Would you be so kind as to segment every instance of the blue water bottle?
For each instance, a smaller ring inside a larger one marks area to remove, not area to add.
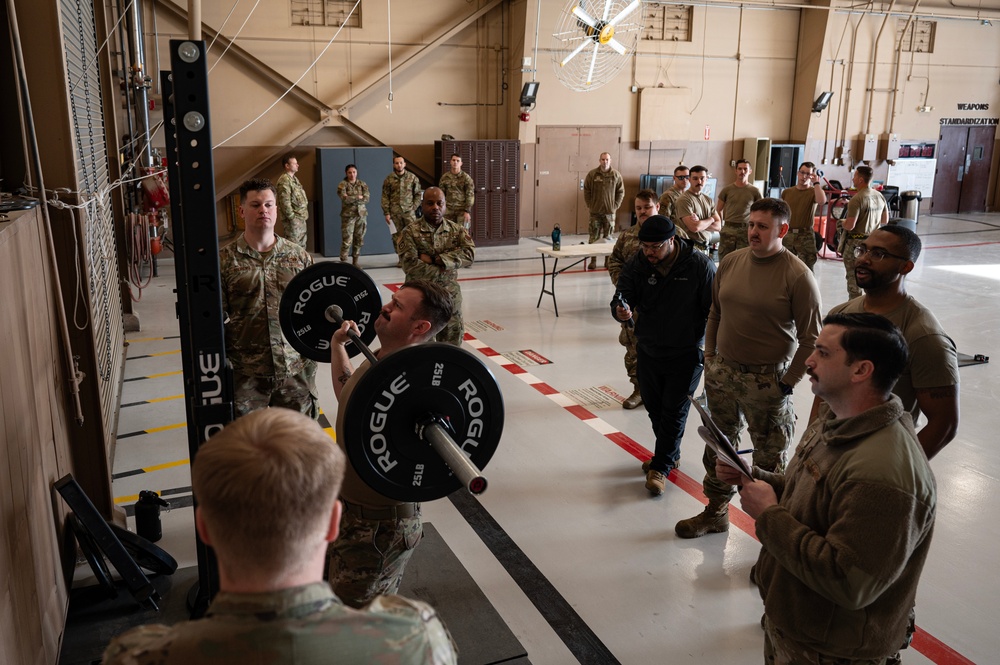
[[[551,235],[552,241],[552,249],[556,251],[560,250],[561,246],[561,231],[559,223],[555,224],[555,225]]]

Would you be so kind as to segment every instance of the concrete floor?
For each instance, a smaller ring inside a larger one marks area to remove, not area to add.
[[[644,410],[625,411],[613,398],[630,394],[616,325],[607,312],[613,288],[605,270],[585,272],[580,265],[558,277],[559,318],[547,296],[537,309],[542,264],[535,249],[548,239],[522,239],[517,246],[479,249],[476,263],[462,273],[469,349],[488,362],[504,393],[507,420],[500,448],[486,471],[491,484],[478,506],[497,526],[489,538],[467,520],[470,508],[465,497],[426,503],[424,512],[518,638],[535,665],[583,662],[756,664],[762,662],[761,602],[747,575],[760,547],[752,535],[752,520],[736,511],[731,532],[690,541],[675,537],[673,524],[701,510],[701,440],[690,425],[682,446],[682,463],[663,497],[650,498],[638,465],[653,441]],[[937,529],[916,602],[920,641],[903,655],[906,663],[996,663],[992,620],[1000,609],[1000,590],[993,547],[1000,539],[1000,453],[993,443],[999,425],[997,361],[961,369],[962,420],[957,438],[933,461],[939,492]],[[155,489],[177,505],[189,504],[190,484],[172,264],[161,261],[160,272],[135,306],[143,331],[130,334],[113,490],[119,505],[133,504],[140,489]],[[1000,214],[923,217],[918,228],[925,250],[908,281],[909,292],[934,311],[962,353],[1000,357],[996,352],[1000,313]],[[194,564],[192,509],[180,506],[163,515],[163,546],[184,566]],[[825,310],[847,299],[843,265],[835,258],[819,260],[816,271]],[[393,256],[363,257],[363,266],[383,288],[403,281]],[[328,366],[321,366],[318,378],[323,409],[333,421],[336,407]],[[800,389],[794,397],[801,433],[812,399]],[[525,579],[524,567],[510,566],[511,553],[524,556],[534,571]],[[550,363],[520,368],[526,349]],[[564,236],[563,246],[586,239]]]

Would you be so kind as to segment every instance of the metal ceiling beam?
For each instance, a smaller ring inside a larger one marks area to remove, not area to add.
[[[321,100],[305,91],[289,79],[270,66],[206,24],[202,23],[202,31],[206,41],[216,40],[217,44],[228,50],[226,57],[234,57],[253,71],[254,75],[271,84],[282,92],[289,91],[288,97],[295,99],[304,105],[315,110],[322,117],[331,114],[333,109]],[[188,11],[171,0],[159,0],[157,8],[163,8],[176,19],[186,25],[188,21]]]
[[[392,73],[398,76],[430,54],[439,46],[497,7],[502,4],[503,0],[493,0],[453,26],[411,55],[401,63],[393,68]],[[339,114],[346,115],[350,107],[378,90],[389,81],[389,72],[367,86],[358,93],[336,107]]]

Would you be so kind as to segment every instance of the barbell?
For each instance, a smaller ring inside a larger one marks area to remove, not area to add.
[[[357,370],[364,373],[348,385],[339,397],[344,407],[338,410],[337,432],[344,436],[343,446],[360,478],[378,493],[397,501],[416,502],[438,499],[462,487],[475,494],[484,492],[488,483],[481,471],[490,461],[501,439],[504,416],[502,393],[493,374],[479,358],[457,346],[431,342],[403,348],[377,359],[367,346],[375,336],[374,320],[380,315],[381,301],[376,284],[360,269],[344,263],[322,262],[305,269],[289,282],[279,304],[279,322],[288,342],[306,357],[325,363],[331,360],[330,340],[345,318],[356,322],[361,336],[353,336],[346,348],[351,357],[364,352],[370,365]]]

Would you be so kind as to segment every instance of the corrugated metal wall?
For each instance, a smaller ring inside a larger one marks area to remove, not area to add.
[[[84,244],[87,275],[83,286],[89,299],[91,319],[86,322],[86,313],[79,307],[68,312],[71,324],[81,328],[90,324],[94,339],[104,430],[113,436],[116,415],[120,400],[120,380],[124,358],[124,327],[114,223],[111,204],[110,180],[97,53],[98,48],[93,3],[77,0],[62,0],[60,8],[67,70],[67,87],[69,91],[75,136],[77,189],[89,205],[79,210],[85,232]]]

